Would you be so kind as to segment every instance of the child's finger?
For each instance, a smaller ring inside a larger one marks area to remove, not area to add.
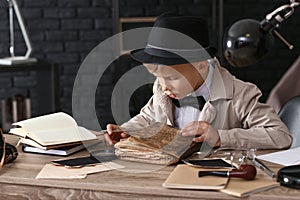
[[[193,138],[193,142],[200,143],[198,142],[203,142],[205,138],[205,134],[201,135],[198,137]]]
[[[109,145],[113,145],[113,142],[108,133],[105,133],[104,135],[104,139]]]

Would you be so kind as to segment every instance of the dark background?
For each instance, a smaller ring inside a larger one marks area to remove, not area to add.
[[[248,68],[233,68],[222,58],[221,41],[224,30],[237,20],[247,18],[252,18],[261,21],[264,16],[288,1],[278,0],[181,0],[123,0],[119,1],[113,0],[18,0],[31,39],[34,52],[32,57],[59,65],[59,75],[60,86],[59,93],[61,106],[59,110],[72,114],[72,88],[76,74],[83,60],[91,50],[103,41],[118,32],[117,17],[137,17],[156,16],[167,11],[185,15],[195,15],[205,17],[209,22],[213,45],[219,48],[218,58],[225,67],[240,79],[254,83],[262,90],[263,94],[261,101],[265,102],[271,90],[283,74],[292,64],[298,56],[300,51],[300,8],[286,21],[282,24],[279,31],[296,47],[291,51],[276,37],[275,44],[271,52],[260,62]],[[96,92],[96,107],[100,123],[103,127],[107,123],[114,122],[110,109],[110,95],[115,83],[121,75],[136,65],[125,55],[112,64],[101,78],[99,83],[102,93]],[[35,83],[35,77],[30,74],[15,73],[9,75],[0,73],[0,99],[6,98],[18,92],[20,88],[26,87],[30,89]],[[9,37],[7,2],[3,0],[0,4],[0,57],[8,57]],[[150,96],[148,85],[138,90],[132,98],[130,109],[132,115],[136,114],[140,108]],[[23,40],[19,31],[16,32],[16,54],[23,54],[25,48]],[[33,114],[39,112],[33,110]]]

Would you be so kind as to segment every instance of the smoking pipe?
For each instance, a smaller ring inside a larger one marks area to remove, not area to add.
[[[198,173],[198,177],[206,176],[210,175],[213,176],[230,177],[234,177],[241,178],[249,180],[253,180],[256,176],[256,169],[253,165],[245,164],[243,165],[241,165],[240,169],[234,169],[231,171],[199,171]]]

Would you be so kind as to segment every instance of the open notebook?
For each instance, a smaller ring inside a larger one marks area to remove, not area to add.
[[[9,132],[13,134],[21,137],[20,141],[21,143],[36,147],[43,149],[47,149],[56,148],[69,145],[73,145],[76,143],[81,143],[84,141],[88,141],[96,139],[95,134],[83,127],[78,127],[77,123],[71,116],[66,114],[67,113],[60,112],[52,114],[37,117],[17,122],[12,124],[15,128],[11,128]]]

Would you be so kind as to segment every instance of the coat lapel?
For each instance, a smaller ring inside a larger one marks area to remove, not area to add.
[[[166,96],[163,96],[163,102],[164,100],[163,107],[162,107],[164,114],[165,112],[167,117],[166,120],[166,124],[173,126],[174,126],[174,122],[173,107],[172,102],[170,98]]]
[[[214,60],[215,64],[214,71],[211,84],[209,89],[210,95],[209,99],[204,106],[203,110],[201,112],[199,119],[199,121],[205,121],[211,124],[216,117],[217,113],[217,109],[213,106],[212,102],[222,99],[232,99],[233,95],[233,82],[232,78],[224,68],[220,67],[219,63],[216,59]]]
[[[212,101],[214,101],[220,99],[232,99],[233,97],[233,79],[231,75],[229,75],[228,71],[220,66],[219,62],[216,60],[214,60],[215,64],[214,72],[211,84],[209,91],[210,92],[210,96],[209,100]]]

